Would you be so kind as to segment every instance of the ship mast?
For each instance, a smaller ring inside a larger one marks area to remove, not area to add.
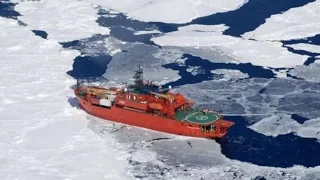
[[[133,75],[134,81],[134,86],[138,88],[142,88],[144,86],[143,83],[143,71],[142,66],[139,66],[139,69],[136,71],[135,72],[134,77]]]

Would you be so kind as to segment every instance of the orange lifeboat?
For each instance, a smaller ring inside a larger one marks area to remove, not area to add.
[[[163,106],[159,103],[149,103],[148,105],[150,109],[159,110],[160,112],[163,108]]]

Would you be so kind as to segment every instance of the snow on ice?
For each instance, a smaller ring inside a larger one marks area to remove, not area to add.
[[[88,2],[94,3],[103,7],[107,9],[111,9],[125,13],[130,17],[138,20],[150,22],[182,23],[188,22],[196,18],[222,12],[230,11],[236,9],[240,7],[248,1],[246,0],[193,0],[189,1],[183,0],[134,0],[130,1],[126,0],[110,0],[106,1],[94,0],[85,0]]]
[[[127,156],[113,148],[117,143],[111,138],[107,141],[103,140],[91,130],[86,127],[88,123],[85,113],[70,105],[68,101],[73,95],[69,87],[76,82],[65,74],[72,67],[73,59],[80,53],[76,51],[65,51],[61,49],[61,45],[56,40],[45,40],[35,35],[26,27],[19,26],[16,20],[0,18],[0,48],[0,72],[1,76],[0,87],[2,92],[0,96],[0,162],[0,179],[45,179],[49,177],[55,179],[99,179],[103,178],[110,179],[132,179],[126,171],[127,162],[123,158]]]
[[[19,12],[22,15],[17,18],[27,24],[29,28],[37,30],[43,30],[49,34],[49,39],[54,39],[60,41],[58,42],[70,41],[87,37],[90,37],[94,34],[109,34],[110,30],[107,28],[99,26],[96,22],[98,9],[93,6],[89,3],[82,1],[73,0],[67,1],[53,0],[48,1],[21,1],[16,5],[15,10]]]
[[[317,0],[304,6],[299,8],[294,8],[287,11],[281,14],[274,15],[267,19],[265,23],[253,31],[245,33],[243,36],[245,38],[251,38],[262,41],[288,40],[295,39],[299,39],[307,37],[311,37],[317,34],[319,34],[320,30],[320,12],[319,14],[320,8],[320,1]]]
[[[206,26],[192,25],[188,26],[179,28],[179,31],[168,33],[162,36],[151,39],[157,44],[163,46],[171,46],[194,47],[213,47],[212,49],[214,52],[216,48],[221,50],[227,53],[240,63],[251,63],[254,65],[276,68],[281,68],[285,67],[288,68],[303,64],[307,58],[307,56],[296,54],[289,52],[286,48],[282,47],[282,43],[278,42],[263,42],[243,39],[230,36],[223,35],[221,31],[222,31],[226,28],[220,25],[216,26]]]

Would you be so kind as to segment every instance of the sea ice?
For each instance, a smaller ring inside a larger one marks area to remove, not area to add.
[[[303,124],[300,124],[296,121],[292,119],[290,115],[272,115],[272,116],[265,118],[251,126],[248,127],[254,130],[254,131],[258,132],[267,136],[273,136],[275,137],[279,135],[292,133],[292,132],[297,134],[297,135],[301,137],[312,138],[316,138],[320,141],[320,119],[313,119],[305,121]]]
[[[303,64],[308,56],[296,54],[289,52],[286,48],[282,47],[282,43],[278,42],[264,42],[251,40],[247,40],[230,36],[223,35],[221,31],[225,30],[225,26],[217,25],[219,26],[204,26],[193,25],[179,28],[179,31],[168,33],[162,36],[153,38],[151,39],[157,44],[163,46],[170,46],[193,47],[199,48],[204,47],[215,49],[217,48],[224,52],[240,63],[251,63],[255,65],[276,68],[280,68],[284,67],[288,68]]]
[[[114,133],[120,139],[129,139],[122,143],[128,145],[132,156],[128,158],[132,166],[131,173],[138,177],[143,177],[147,179],[177,179],[181,180],[206,179],[218,180],[239,179],[256,179],[260,178],[271,179],[286,179],[290,180],[297,179],[314,179],[320,175],[320,167],[308,168],[301,166],[295,166],[288,168],[280,168],[260,166],[235,160],[231,160],[225,157],[221,152],[221,147],[217,142],[194,138],[183,137],[171,135],[164,133],[159,133],[145,129],[133,128],[124,127]],[[98,131],[105,126],[99,121]],[[103,137],[107,138],[107,135]]]
[[[297,77],[302,78],[305,80],[309,81],[313,81],[320,82],[320,72],[319,74],[320,68],[320,63],[313,63],[308,66],[303,66],[305,65],[299,66],[289,71],[289,75],[290,74]]]
[[[117,143],[110,137],[107,141],[103,140],[89,128],[85,113],[77,108],[75,103],[69,104],[68,99],[74,96],[70,86],[76,82],[65,73],[72,67],[73,59],[80,53],[73,50],[63,50],[60,44],[55,40],[46,40],[34,35],[29,27],[19,26],[17,21],[0,17],[0,60],[0,72],[1,76],[0,87],[1,91],[0,98],[0,160],[0,179],[98,179],[132,179],[131,175],[126,172],[127,161],[119,159],[126,154],[113,148]]]
[[[192,0],[188,1],[184,0],[134,0],[130,1],[126,0],[110,0],[106,1],[94,0],[85,0],[88,2],[94,3],[104,8],[111,9],[125,13],[130,17],[138,20],[150,22],[182,23],[188,22],[196,18],[213,14],[221,12],[225,12],[237,9],[247,2],[247,0]]]
[[[319,12],[320,10],[320,1],[316,0],[315,1],[304,6],[297,8],[293,8],[281,14],[273,15],[265,21],[267,22],[263,24],[256,29],[250,32],[244,33],[243,37],[247,39],[250,38],[262,41],[288,40],[293,39],[299,39],[307,37],[311,37],[317,34],[319,34],[320,30],[320,20],[319,22],[320,16]]]
[[[48,39],[54,39],[58,41],[62,42],[85,38],[86,37],[90,37],[94,34],[109,34],[110,29],[103,27],[99,26],[96,21],[98,17],[97,13],[98,9],[93,6],[89,3],[82,1],[73,0],[67,1],[52,0],[48,1],[21,1],[15,6],[15,10],[19,12],[23,16],[19,16],[18,19],[26,23],[31,30],[40,30],[45,31],[48,35]]]
[[[320,46],[309,44],[303,43],[300,43],[296,44],[286,45],[287,47],[291,47],[295,49],[296,50],[302,50],[314,53],[319,53],[320,55]]]
[[[273,137],[283,134],[288,134],[292,132],[298,132],[296,131],[300,128],[300,124],[294,120],[293,119],[292,120],[290,115],[272,115],[272,116],[265,118],[251,126],[248,127],[252,129],[255,131],[263,134],[267,136],[275,136]]]
[[[149,34],[157,34],[161,33],[161,32],[157,30],[154,30],[150,31],[138,31],[134,33],[134,35],[138,35]]]
[[[218,80],[228,81],[236,79],[248,78],[249,77],[248,74],[245,74],[238,70],[230,70],[222,69],[218,69],[216,70],[212,70],[211,73],[218,74],[224,75],[223,76],[223,78]]]
[[[320,116],[320,113],[317,107],[320,105],[319,90],[319,82],[308,82],[300,80],[280,79],[258,79],[254,78],[252,79],[248,79],[238,80],[234,82],[224,81],[209,81],[196,84],[184,85],[175,90],[186,95],[196,102],[199,107],[207,107],[219,111],[223,114],[227,115],[244,116],[261,116],[260,120],[267,117],[270,117],[275,114],[298,114],[309,119],[314,119]],[[252,118],[246,118],[251,123],[255,123],[256,119]]]

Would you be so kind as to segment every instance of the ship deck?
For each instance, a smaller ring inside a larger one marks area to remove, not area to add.
[[[187,121],[191,123],[202,124],[209,124],[219,119],[219,117],[217,114],[213,113],[204,113],[200,111],[176,111],[175,114],[175,119],[181,121]]]

